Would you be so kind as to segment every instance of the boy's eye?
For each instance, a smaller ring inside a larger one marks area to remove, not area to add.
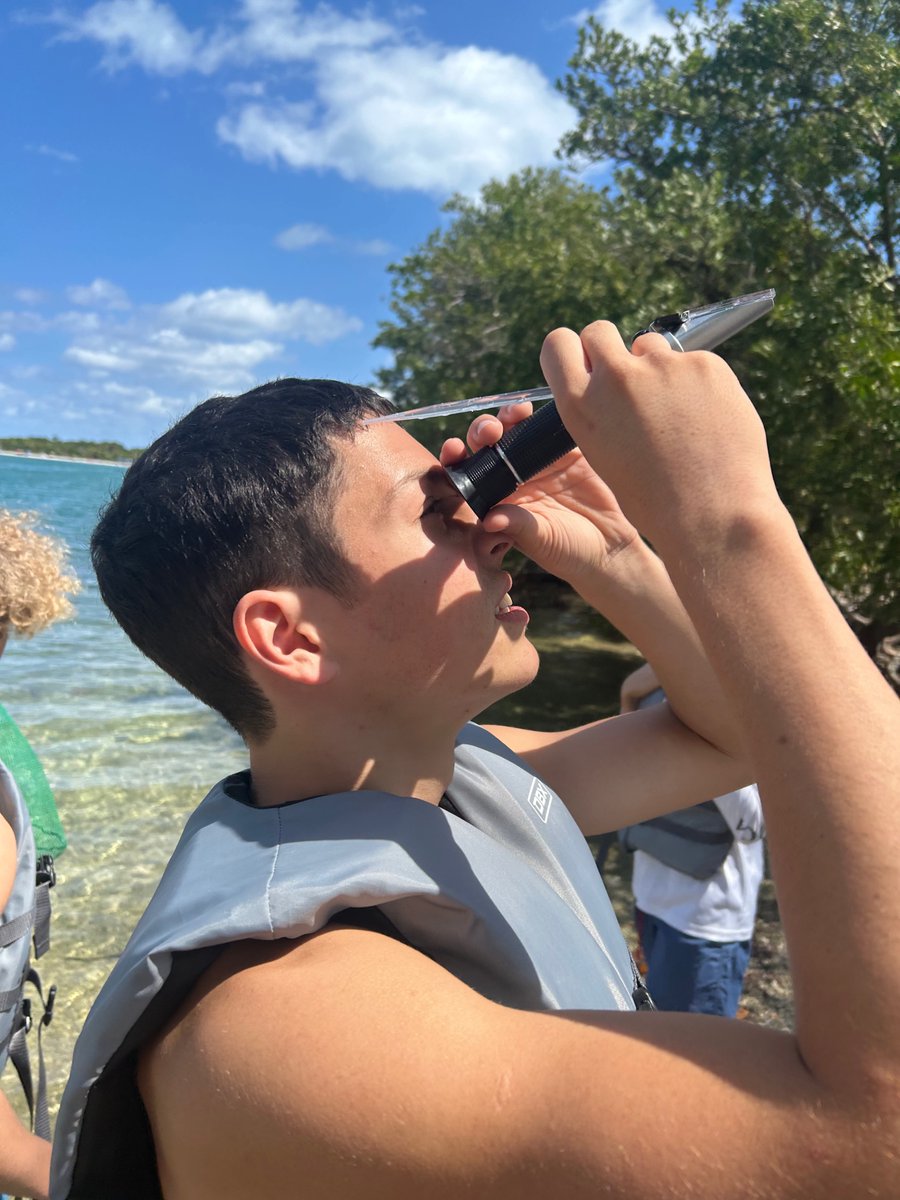
[[[426,502],[422,512],[422,518],[438,515],[444,515],[446,502],[446,498],[431,497]]]
[[[439,516],[445,519],[451,519],[460,506],[461,502],[459,496],[434,496],[427,499],[421,515],[423,519],[433,516]]]

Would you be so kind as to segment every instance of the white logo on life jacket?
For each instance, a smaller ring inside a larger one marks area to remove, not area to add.
[[[529,801],[543,822],[547,823],[553,795],[549,788],[538,779],[534,779],[529,794]]]

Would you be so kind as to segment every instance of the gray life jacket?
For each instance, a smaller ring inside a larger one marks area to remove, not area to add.
[[[32,948],[37,959],[49,948],[50,905],[49,890],[54,881],[52,860],[37,858],[28,810],[12,774],[0,762],[0,814],[12,828],[16,843],[16,872],[11,893],[0,918],[0,1072],[8,1059],[12,1061],[21,1082],[35,1132],[49,1141],[50,1136],[43,1057],[40,1051],[41,1034],[52,1018],[55,988],[51,988],[45,1005],[39,977],[30,964]],[[38,1026],[39,1074],[36,1087],[33,1080],[27,1038],[32,1026],[32,1001],[25,993],[27,983],[34,986],[43,1009]]]
[[[731,850],[734,840],[733,832],[713,800],[703,803],[634,825],[626,827],[618,832],[619,841],[627,851],[641,850],[665,865],[699,880],[708,880],[720,869]]]
[[[708,880],[720,869],[732,848],[734,837],[732,830],[713,800],[708,801],[618,830],[619,843],[629,852],[641,850],[665,865],[699,880]],[[663,688],[657,688],[641,698],[638,704],[640,710],[665,701]]]
[[[399,936],[483,995],[505,1005],[532,1010],[630,1010],[648,1004],[587,843],[559,798],[508,748],[477,725],[467,725],[459,737],[448,799],[456,814],[416,799],[367,790],[323,796],[274,808],[258,808],[249,803],[248,773],[231,776],[215,787],[189,819],[157,891],[91,1011],[77,1043],[56,1126],[51,1185],[52,1200],[118,1200],[160,1196],[152,1139],[133,1077],[137,1050],[170,1016],[224,945],[242,939],[302,938],[347,910],[377,907]]]

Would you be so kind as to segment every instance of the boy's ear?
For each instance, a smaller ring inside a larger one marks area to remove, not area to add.
[[[276,588],[255,590],[240,597],[233,614],[233,630],[240,646],[258,666],[291,680],[311,685],[329,682],[335,675],[337,666],[326,652],[318,623],[311,618],[304,602],[303,589]]]

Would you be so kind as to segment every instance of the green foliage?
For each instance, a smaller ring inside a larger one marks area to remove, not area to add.
[[[379,372],[378,384],[403,408],[470,396],[543,385],[538,359],[542,336],[560,324],[583,325],[598,311],[619,310],[630,290],[626,271],[611,272],[610,220],[612,205],[606,193],[572,181],[559,171],[528,170],[504,183],[488,183],[477,201],[455,195],[444,208],[454,219],[443,229],[433,232],[421,248],[393,268],[392,321],[383,322],[374,344],[393,351],[394,365]],[[464,431],[466,420],[447,422],[430,421],[414,428],[417,435],[436,441],[448,431]]]
[[[563,140],[563,153],[574,161],[611,160],[636,240],[656,256],[661,286],[675,280],[709,298],[771,283],[780,297],[765,330],[754,329],[724,351],[748,385],[767,425],[776,479],[818,566],[850,617],[869,627],[868,644],[900,624],[900,498],[897,487],[900,411],[898,179],[900,175],[900,5],[894,0],[749,0],[736,20],[727,0],[697,0],[692,12],[671,15],[672,40],[654,38],[644,50],[588,18],[562,89],[579,116],[577,127]]]
[[[455,197],[446,207],[451,220],[410,257],[393,267],[393,320],[383,323],[376,344],[393,351],[394,362],[378,380],[403,407],[540,384],[539,345],[548,330],[563,323],[577,330],[599,315],[613,320],[629,335],[654,315],[773,285],[778,294],[775,312],[722,348],[746,385],[766,423],[776,479],[817,566],[870,645],[900,625],[900,495],[896,481],[900,435],[900,372],[897,202],[900,167],[900,2],[894,0],[747,0],[737,21],[727,0],[698,0],[692,13],[671,13],[672,37],[641,47],[587,19],[569,73],[560,85],[579,117],[561,150],[572,166],[612,163],[614,187],[597,191],[562,171],[529,171],[486,187],[478,201]],[[438,441],[448,429],[430,421],[415,428]]]
[[[141,451],[137,449],[128,449],[117,442],[65,441],[57,438],[29,437],[9,437],[0,439],[0,450],[63,457],[82,458],[121,462],[128,461],[136,457]]]
[[[654,38],[644,50],[590,18],[579,34],[579,47],[561,89],[580,117],[576,128],[563,141],[564,155],[593,161],[610,159],[626,168],[627,180],[644,200],[655,200],[659,185],[681,170],[705,180],[718,176],[726,199],[740,202],[748,212],[796,220],[859,254],[861,274],[876,286],[896,294],[898,237],[897,187],[900,170],[900,3],[888,0],[746,0],[740,20],[732,18],[730,0],[697,0],[693,12],[671,13],[672,40]]]

